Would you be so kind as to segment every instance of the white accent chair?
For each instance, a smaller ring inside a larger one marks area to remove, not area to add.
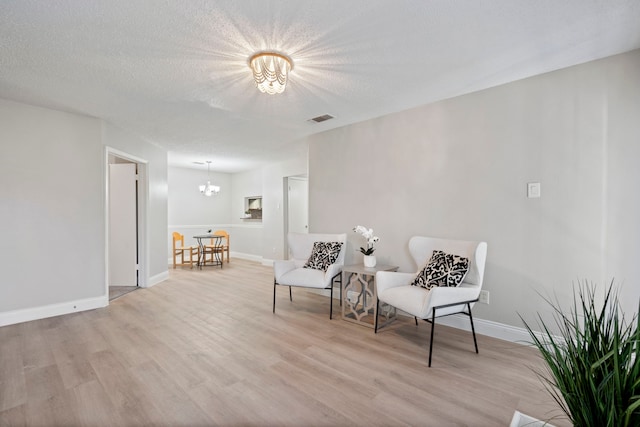
[[[413,316],[417,326],[419,318],[431,323],[431,334],[429,352],[429,368],[431,364],[435,322],[435,318],[460,313],[469,316],[476,354],[478,349],[471,311],[474,303],[478,301],[483,282],[487,249],[487,242],[466,241],[414,236],[409,240],[409,250],[418,267],[418,271],[414,273],[406,273],[381,271],[376,273],[376,283],[378,304],[384,303],[401,310]],[[412,281],[430,259],[434,250],[441,250],[448,253],[459,255],[469,258],[469,269],[461,284],[457,287],[436,287],[429,290],[419,286],[411,286]],[[376,317],[374,329],[378,331],[378,322]]]
[[[320,289],[331,289],[330,308],[330,320],[332,316],[333,292],[334,283],[341,283],[341,275],[345,256],[346,234],[289,233],[287,237],[289,249],[289,260],[274,260],[274,281],[273,304],[273,313],[275,313],[276,293],[276,287],[280,285],[289,287],[290,302],[292,300],[291,287],[302,287]],[[336,261],[328,267],[326,271],[317,270],[303,267],[312,253],[314,242],[343,242],[342,247]]]

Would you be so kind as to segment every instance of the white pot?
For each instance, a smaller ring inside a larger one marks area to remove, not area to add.
[[[518,411],[515,411],[511,422],[510,427],[554,427],[554,426],[545,422],[529,416]]]
[[[373,255],[364,255],[363,259],[365,267],[372,268],[376,266],[376,257]]]

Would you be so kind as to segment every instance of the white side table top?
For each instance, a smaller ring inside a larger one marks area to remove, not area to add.
[[[374,275],[378,271],[394,271],[398,269],[398,266],[394,266],[388,265],[378,264],[374,267],[366,267],[361,263],[359,264],[345,265],[343,268],[343,272],[370,275]]]

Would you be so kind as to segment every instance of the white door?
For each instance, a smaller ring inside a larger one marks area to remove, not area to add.
[[[288,232],[308,233],[308,180],[303,178],[289,177],[288,180]]]
[[[137,251],[136,172],[136,164],[127,163],[125,164],[109,164],[109,286],[137,286]]]

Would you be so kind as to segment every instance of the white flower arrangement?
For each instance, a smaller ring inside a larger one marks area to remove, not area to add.
[[[366,250],[364,247],[360,247],[360,252],[367,256],[372,255],[375,250],[374,244],[379,241],[379,237],[373,235],[373,229],[367,228],[363,226],[357,225],[353,230],[357,233],[362,235],[367,241],[367,245]]]

